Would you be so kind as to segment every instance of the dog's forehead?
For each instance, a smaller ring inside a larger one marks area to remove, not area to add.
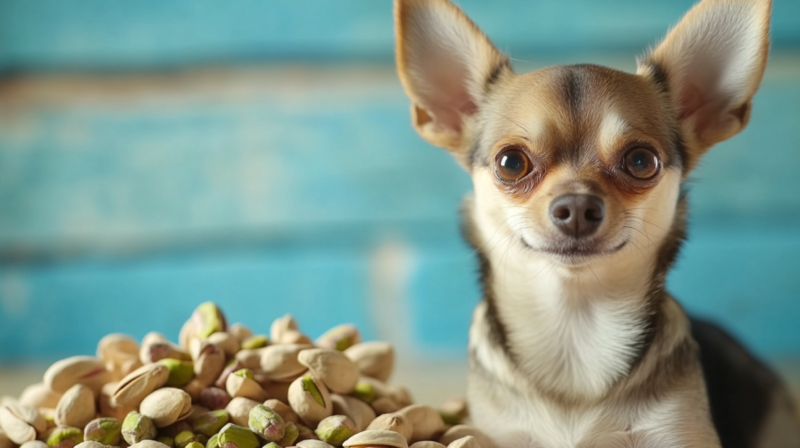
[[[553,152],[559,158],[569,158],[593,151],[611,153],[628,140],[645,140],[662,147],[676,163],[680,157],[675,152],[677,130],[668,113],[666,97],[657,83],[644,77],[594,65],[571,65],[550,67],[514,77],[504,84],[497,86],[481,119],[474,148],[473,161],[485,161],[496,143],[512,135],[530,141],[533,147]]]

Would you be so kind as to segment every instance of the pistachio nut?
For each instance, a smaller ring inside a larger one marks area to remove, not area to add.
[[[15,401],[10,401],[5,406],[17,417],[26,423],[32,426],[36,431],[38,433],[44,432],[47,428],[47,422],[45,416],[35,408]]]
[[[288,403],[288,391],[291,384],[296,378],[292,378],[292,380],[288,381],[282,381],[260,382],[263,388],[267,393],[269,397],[279,400],[283,402]]]
[[[277,443],[273,442],[271,442],[261,447],[264,448],[282,448],[282,446]]]
[[[40,414],[45,420],[46,424],[46,428],[45,433],[49,429],[56,427],[55,420],[55,409],[49,408],[39,408],[38,410]]]
[[[185,392],[176,388],[166,387],[155,391],[143,399],[140,405],[140,412],[145,415],[151,418],[157,428],[161,428],[170,425],[175,422],[187,418],[191,411],[191,397]]]
[[[229,423],[220,430],[218,437],[218,443],[221,448],[259,448],[261,444],[257,436],[248,428]]]
[[[189,350],[192,340],[196,339],[196,330],[193,323],[193,319],[190,317],[183,325],[180,330],[179,337],[179,346],[185,350]]]
[[[307,370],[307,367],[301,364],[298,359],[298,356],[301,351],[311,347],[304,344],[279,344],[269,346],[259,350],[261,355],[259,367],[261,371],[271,380],[280,380],[295,376]]]
[[[202,415],[209,413],[210,411],[209,409],[203,406],[199,405],[191,405],[191,411],[186,419],[187,422],[192,422],[196,419]]]
[[[361,342],[360,334],[357,328],[351,324],[343,324],[332,328],[315,340],[315,345],[321,348],[336,349],[334,350],[343,351],[352,346]]]
[[[370,404],[376,400],[376,393],[371,383],[367,381],[359,380],[354,389],[351,395],[368,404]]]
[[[410,440],[412,437],[414,428],[410,420],[402,415],[394,413],[380,415],[372,421],[367,428],[369,430],[387,430],[394,431],[402,435],[406,440]]]
[[[343,442],[353,436],[358,431],[355,424],[349,417],[342,415],[333,415],[322,420],[318,425],[315,432],[319,439],[327,443],[336,447],[340,447]]]
[[[450,399],[441,406],[439,410],[444,422],[449,425],[459,425],[468,415],[466,400],[460,399]]]
[[[401,406],[391,398],[387,396],[378,398],[370,404],[378,415],[391,413],[397,411],[404,406]]]
[[[343,443],[344,448],[355,447],[383,447],[408,448],[408,444],[405,438],[400,434],[394,431],[384,430],[366,430],[355,435]]]
[[[75,356],[58,361],[50,366],[44,374],[43,383],[52,391],[58,393],[63,393],[75,384],[82,384],[92,389],[93,393],[98,393],[103,385],[111,380],[111,375],[105,368],[103,360],[95,357],[85,356]]]
[[[138,407],[144,398],[157,389],[165,385],[169,377],[169,369],[165,366],[161,364],[146,364],[128,375],[120,381],[116,388],[113,392],[111,402],[111,406],[123,407],[127,406],[134,407]]]
[[[171,448],[174,448],[174,438],[172,437],[164,436],[160,436],[156,438],[156,442],[157,441]]]
[[[133,445],[144,440],[151,440],[156,437],[157,431],[153,421],[148,417],[136,411],[131,411],[125,418],[122,423],[121,433],[123,438],[128,444]]]
[[[448,444],[446,448],[482,448],[480,444],[475,437],[471,436],[465,436],[454,441]]]
[[[288,393],[289,404],[303,421],[310,425],[315,426],[323,419],[332,414],[332,405],[327,388],[321,382],[317,382],[309,375],[305,375],[291,383]]]
[[[270,408],[280,416],[284,422],[288,423],[290,422],[295,423],[299,423],[299,418],[292,408],[283,402],[279,400],[275,399],[270,399],[263,402],[264,406]]]
[[[162,335],[156,332],[151,332],[144,339],[139,353],[139,357],[142,363],[147,364],[156,362],[163,359],[176,359],[184,361],[191,361],[192,358],[188,352],[182,348],[169,341]]]
[[[296,424],[292,422],[286,422],[284,430],[284,434],[283,438],[276,443],[282,447],[286,446],[287,447],[293,445],[299,436],[299,430]]]
[[[35,408],[55,408],[62,393],[57,393],[52,391],[43,383],[36,383],[25,388],[21,394],[18,403]]]
[[[455,425],[447,430],[439,439],[439,442],[445,445],[449,445],[459,439],[469,436],[474,437],[479,445],[484,448],[493,448],[494,446],[488,436],[476,428],[468,425]]]
[[[390,377],[394,366],[395,355],[394,350],[391,344],[384,342],[373,341],[371,342],[363,342],[352,346],[344,351],[343,353],[355,363],[362,374],[372,377],[384,382]]]
[[[260,370],[262,353],[266,348],[248,349],[244,349],[244,348],[235,355],[235,361],[239,365],[235,368],[229,366],[235,362],[233,360],[229,362],[224,371],[234,371],[243,368],[248,368],[252,370]]]
[[[241,349],[256,349],[266,347],[269,343],[268,336],[261,334],[251,336],[245,339],[241,343]]]
[[[8,438],[14,443],[19,445],[36,439],[36,430],[32,425],[13,413],[9,406],[0,407],[0,428],[2,428]]]
[[[190,443],[184,448],[204,448],[205,445],[197,441],[194,441]]]
[[[119,445],[121,437],[122,424],[121,421],[115,418],[99,418],[91,421],[84,427],[84,440],[98,442],[104,445]]]
[[[284,333],[290,330],[298,330],[298,326],[297,323],[291,315],[287,314],[274,320],[271,325],[270,330],[270,339],[276,343],[280,343],[282,337]]]
[[[385,385],[385,391],[384,396],[387,396],[393,399],[396,403],[402,407],[406,407],[414,403],[408,389],[402,386],[398,385]]]
[[[56,408],[55,417],[55,423],[59,426],[83,428],[96,416],[95,396],[91,389],[81,384],[75,384],[62,395]]]
[[[353,391],[360,377],[358,366],[343,353],[332,349],[313,348],[300,351],[297,357],[299,363],[314,372],[314,376],[320,380],[334,393],[347,394]]]
[[[215,387],[209,387],[204,389],[200,394],[198,403],[212,410],[223,409],[231,402],[231,398],[225,390]]]
[[[248,426],[249,414],[252,408],[253,408],[259,404],[257,401],[242,397],[237,397],[232,399],[225,409],[229,413],[230,421],[238,426]]]
[[[181,387],[187,384],[194,376],[194,366],[192,361],[183,361],[171,358],[166,358],[156,361],[165,366],[169,369],[169,375],[165,385],[169,387]]]
[[[57,427],[51,432],[46,441],[46,443],[49,447],[58,448],[72,448],[83,442],[83,433],[80,428],[68,427]]]
[[[254,357],[250,358],[249,366],[247,366],[237,358],[234,358],[227,362],[219,376],[213,385],[224,390],[228,375],[243,368],[256,369],[260,369],[260,353],[255,353]]]
[[[229,327],[228,332],[235,337],[242,343],[247,339],[252,336],[253,336],[253,332],[249,328],[242,324],[237,322]]]
[[[231,397],[243,397],[252,399],[259,402],[263,402],[268,398],[267,394],[253,378],[252,372],[248,369],[242,369],[228,376],[226,383],[226,390]]]
[[[196,308],[191,317],[192,325],[195,331],[195,337],[202,339],[208,338],[212,334],[216,332],[225,332],[227,328],[226,318],[220,309],[212,302],[206,302],[201,304]]]
[[[193,402],[199,401],[201,395],[203,391],[208,387],[196,379],[191,379],[188,383],[184,385],[181,389],[185,392],[191,397]]]
[[[138,406],[117,406],[112,403],[113,394],[120,383],[115,382],[106,383],[102,388],[98,398],[99,412],[102,417],[106,417],[115,418],[121,420],[130,412],[138,409]]]
[[[407,440],[411,443],[423,440],[430,440],[438,433],[444,432],[445,425],[438,411],[430,406],[417,404],[405,407],[395,413],[405,417],[411,422],[413,429],[413,433],[411,438]]]
[[[190,347],[191,352],[194,358],[194,370],[197,380],[204,385],[209,386],[213,384],[218,379],[226,364],[225,352],[217,346],[201,340],[196,339],[191,342]]]
[[[258,435],[269,442],[278,442],[284,438],[286,425],[280,415],[271,409],[261,404],[259,404],[250,411],[248,423],[249,428]]]
[[[106,362],[117,362],[126,360],[131,357],[138,357],[139,353],[139,345],[135,338],[128,335],[118,333],[114,333],[104,336],[98,343],[96,356]]]
[[[283,333],[280,340],[276,341],[276,343],[283,344],[295,344],[312,345],[312,340],[306,335],[296,330],[288,330]]]
[[[175,448],[186,448],[187,445],[195,441],[195,435],[192,431],[183,431],[178,434],[174,437],[173,442]]]
[[[43,441],[39,440],[35,440],[33,441],[27,442],[21,445],[20,448],[46,448],[49,446]],[[85,442],[78,445],[76,446],[80,446],[86,443],[87,442]],[[105,448],[101,445],[102,446],[97,448]]]
[[[229,422],[230,418],[228,412],[222,408],[218,410],[210,411],[200,415],[193,419],[191,423],[193,430],[197,433],[203,434],[210,437],[219,432],[222,427]]]
[[[327,443],[320,440],[306,439],[296,444],[296,447],[301,448],[334,448],[333,446]]]
[[[210,437],[208,442],[206,444],[206,448],[219,448],[218,438],[218,434],[214,434],[214,435]]]
[[[365,430],[368,426],[376,417],[375,411],[366,403],[354,397],[331,394],[331,400],[333,403],[333,413],[335,414],[348,416],[355,424],[358,432]]]
[[[131,444],[129,448],[164,448],[167,446],[162,443],[155,440],[143,440],[135,444]]]
[[[433,441],[419,441],[409,446],[411,447],[408,448],[446,448],[446,446],[440,443]]]
[[[240,342],[233,336],[226,332],[215,332],[207,338],[208,342],[215,345],[223,350],[227,357],[232,357],[241,349]]]

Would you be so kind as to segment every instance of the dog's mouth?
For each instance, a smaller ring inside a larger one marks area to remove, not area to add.
[[[528,249],[536,252],[548,254],[552,256],[562,263],[570,265],[578,265],[583,264],[592,259],[615,254],[624,248],[627,244],[629,240],[625,239],[619,243],[610,246],[601,242],[593,241],[567,241],[534,246],[527,241],[524,236],[520,238],[522,245]]]

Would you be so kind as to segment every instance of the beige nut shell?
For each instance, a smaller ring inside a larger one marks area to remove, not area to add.
[[[376,417],[375,411],[367,404],[361,400],[354,397],[335,394],[331,394],[331,399],[333,403],[333,415],[345,415],[351,419],[355,424],[358,432],[365,430],[368,426]]]
[[[19,400],[20,403],[35,408],[54,408],[56,407],[61,396],[61,393],[52,392],[44,383],[36,383],[25,388],[21,394]]]
[[[333,405],[327,388],[319,381],[315,380],[314,382],[324,402],[324,406],[320,406],[314,399],[310,392],[306,392],[303,388],[303,377],[300,377],[291,383],[288,392],[288,398],[289,404],[292,408],[305,423],[312,428],[315,428],[321,420],[332,415]]]
[[[240,342],[232,335],[226,332],[215,332],[206,339],[209,343],[213,344],[222,349],[227,357],[233,357],[240,349]]]
[[[146,364],[128,375],[120,381],[112,394],[111,405],[115,407],[138,407],[144,398],[157,389],[163,386],[167,382],[169,375],[169,370],[164,364]]]
[[[291,422],[296,424],[299,423],[299,418],[295,411],[289,406],[283,402],[279,400],[275,399],[269,399],[263,402],[263,405],[271,409],[275,412],[280,415],[285,423]]]
[[[360,343],[346,349],[343,353],[355,363],[363,375],[369,376],[377,379],[383,382],[387,381],[393,370],[395,358],[394,349],[390,343],[375,341]]]
[[[421,441],[411,444],[409,448],[446,448],[446,445],[433,441]]]
[[[131,448],[169,448],[169,446],[157,441],[153,440],[145,440],[129,446]]]
[[[13,413],[8,406],[0,407],[0,428],[2,428],[8,438],[17,446],[36,439],[36,431],[32,425],[26,422],[21,418]]]
[[[447,445],[447,448],[482,448],[481,444],[477,440],[474,436],[465,436],[454,441]]]
[[[13,402],[13,401],[6,404],[12,414],[19,418],[33,427],[39,433],[44,432],[47,428],[48,424],[44,416],[35,408],[31,406],[25,405],[19,402]]]
[[[253,379],[232,374],[228,376],[226,383],[226,390],[231,397],[242,397],[251,399],[260,402],[262,402],[268,399],[268,395],[259,384]]]
[[[225,409],[229,414],[231,422],[239,426],[248,427],[249,412],[260,403],[250,399],[242,397],[236,397],[229,402]]]
[[[76,384],[64,393],[60,399],[55,411],[55,422],[58,426],[67,427],[83,428],[96,416],[95,395],[90,388],[80,384]]]
[[[140,408],[140,412],[151,419],[157,428],[163,428],[188,417],[192,411],[191,398],[187,393],[180,389],[168,387],[156,390],[145,398],[141,403]]]
[[[307,370],[307,367],[301,364],[298,359],[299,353],[303,350],[310,348],[308,344],[277,344],[260,349],[260,358],[259,369],[269,380],[281,380],[298,375]]]
[[[412,439],[413,432],[413,426],[408,417],[395,413],[381,415],[374,419],[367,428],[367,430],[387,430],[394,431],[402,435],[407,441]]]
[[[72,386],[79,383],[90,387],[94,393],[98,393],[103,385],[111,380],[110,374],[106,369],[102,360],[98,358],[89,356],[75,356],[58,361],[50,366],[44,374],[43,382],[49,389],[57,393],[63,393]]]
[[[488,436],[473,426],[460,424],[461,425],[455,425],[450,428],[440,437],[439,442],[445,445],[447,445],[459,439],[469,436],[473,436],[483,448],[492,448],[495,446],[488,437]]]
[[[331,349],[315,348],[300,351],[297,358],[299,363],[304,366],[313,371],[315,377],[322,381],[328,388],[332,392],[342,394],[348,394],[353,391],[360,377],[360,373],[357,365],[341,352]]]
[[[307,439],[300,442],[295,445],[296,447],[301,448],[336,448],[331,445],[327,443],[320,440],[311,439]]]
[[[409,442],[414,443],[418,441],[432,439],[434,435],[445,430],[445,424],[438,411],[430,406],[417,404],[405,407],[396,413],[404,416],[409,419],[413,427],[413,434]]]
[[[343,447],[347,448],[352,447],[371,446],[382,446],[400,448],[408,448],[408,444],[405,438],[400,434],[394,431],[384,430],[366,430],[356,434],[343,443]]]

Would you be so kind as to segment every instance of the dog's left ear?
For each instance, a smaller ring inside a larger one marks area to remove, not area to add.
[[[738,133],[745,127],[749,119],[752,99],[760,83],[766,65],[769,43],[769,24],[771,12],[771,0],[703,0],[692,8],[654,51],[639,62],[638,73],[653,77],[667,89],[689,150],[689,170],[701,155],[713,145]]]
[[[417,132],[431,144],[448,149],[465,166],[464,151],[469,128],[490,84],[512,72],[508,58],[495,49],[488,39],[458,7],[446,0],[395,0],[396,52],[398,72],[402,85],[412,101],[412,121]]]

